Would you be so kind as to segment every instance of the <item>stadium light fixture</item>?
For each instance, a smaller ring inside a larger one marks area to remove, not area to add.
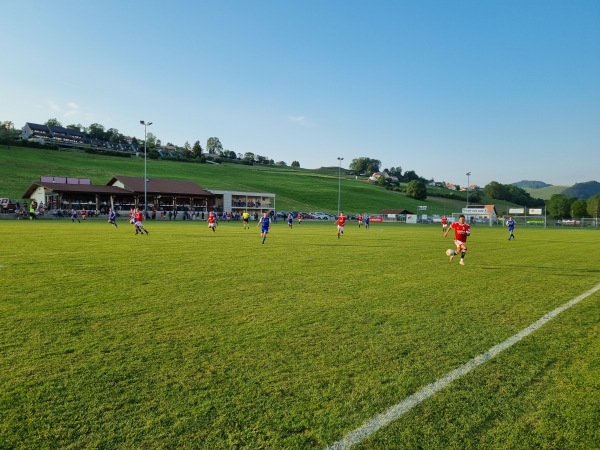
[[[4,126],[6,130],[6,134],[7,148],[10,149],[10,141],[11,135],[10,137],[11,132],[11,128],[14,129],[13,124],[11,121],[5,121]]]
[[[151,122],[147,122],[141,119],[139,124],[144,125],[144,220],[147,215],[147,127],[153,124]]]
[[[338,209],[337,214],[339,217],[340,213],[340,209],[341,189],[341,161],[345,158],[341,157],[337,157],[338,162],[339,160],[338,175]]]
[[[470,178],[471,172],[467,172],[466,174],[468,178],[467,187],[467,208],[469,205],[469,194],[470,182]]]

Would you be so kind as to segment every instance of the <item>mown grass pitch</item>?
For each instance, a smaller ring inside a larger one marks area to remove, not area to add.
[[[444,251],[453,246],[450,236],[444,240],[439,226],[374,225],[367,231],[350,222],[342,239],[338,240],[334,224],[275,224],[262,246],[258,227],[243,231],[241,223],[222,224],[214,235],[203,222],[147,222],[150,236],[137,236],[122,220],[116,230],[102,219],[79,224],[68,221],[1,221],[0,231],[3,238],[0,274],[3,290],[0,306],[0,448],[324,448],[397,402],[526,327],[550,311],[600,283],[600,233],[590,230],[517,229],[515,241],[509,242],[504,228],[473,227],[465,267],[449,263]],[[600,393],[600,296],[597,292],[502,354],[468,374],[357,446],[375,449],[400,448],[599,448]]]

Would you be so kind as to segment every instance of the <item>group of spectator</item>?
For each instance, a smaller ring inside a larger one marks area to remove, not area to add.
[[[251,200],[247,202],[243,200],[239,200],[233,199],[232,201],[232,205],[236,207],[260,207],[262,203],[258,200],[254,201],[255,200]]]

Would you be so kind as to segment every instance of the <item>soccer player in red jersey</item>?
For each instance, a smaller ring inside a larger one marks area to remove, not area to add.
[[[363,217],[360,213],[357,217],[358,223],[359,228],[360,228],[363,222]]]
[[[216,219],[216,215],[211,211],[208,216],[207,223],[208,221],[208,227],[210,230],[211,228],[213,232],[216,232],[216,227],[217,223]]]
[[[346,222],[346,216],[344,216],[343,212],[340,212],[340,214],[337,219],[338,239],[340,239],[340,234],[343,234],[344,230],[345,220]]]
[[[442,227],[443,232],[445,232],[447,228],[448,222],[448,220],[446,216],[445,215],[441,217]]]
[[[134,214],[134,227],[136,231],[135,234],[137,235],[138,233],[142,234],[145,232],[147,236],[149,233],[145,228],[142,223],[144,218],[143,213],[136,208]]]
[[[454,228],[454,242],[458,250],[454,254],[450,256],[450,261],[452,261],[455,255],[460,252],[460,265],[465,265],[464,260],[465,255],[467,251],[467,247],[466,244],[467,238],[470,234],[470,228],[469,224],[465,223],[465,216],[461,214],[458,222],[453,222],[447,229],[444,234],[444,237],[446,237],[450,230]]]

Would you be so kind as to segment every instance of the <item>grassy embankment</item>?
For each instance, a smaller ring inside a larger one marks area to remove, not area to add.
[[[209,189],[225,189],[247,191],[272,192],[276,193],[276,210],[283,210],[337,212],[338,188],[338,168],[315,170],[232,164],[216,165],[154,160],[148,159],[147,164],[148,177],[184,179],[191,180]],[[94,184],[106,184],[113,175],[143,176],[143,158],[125,158],[88,154],[77,151],[61,151],[13,147],[9,150],[2,146],[0,150],[0,197],[20,198],[26,189],[42,175],[46,175],[91,178]],[[372,214],[384,209],[406,209],[416,213],[418,205],[426,205],[428,214],[448,214],[459,211],[465,205],[464,201],[433,197],[437,193],[450,192],[437,188],[431,188],[429,197],[425,201],[415,200],[399,192],[387,191],[381,187],[370,184],[366,180],[346,175],[342,170],[341,191],[341,209],[348,213],[367,212]]]

